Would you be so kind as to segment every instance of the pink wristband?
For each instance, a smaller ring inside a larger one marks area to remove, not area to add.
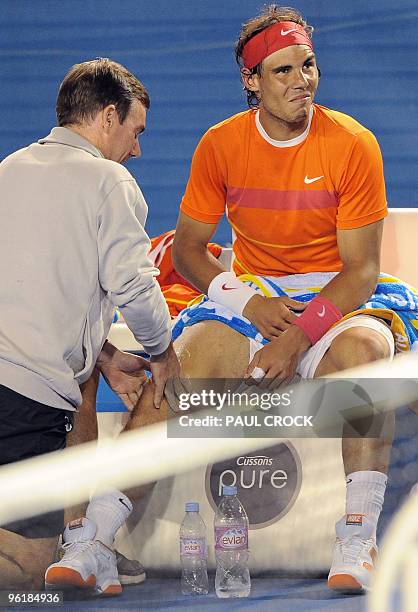
[[[318,296],[312,300],[304,311],[297,319],[294,323],[305,333],[313,345],[329,330],[331,326],[341,319],[343,316],[341,312],[331,301],[324,297]]]

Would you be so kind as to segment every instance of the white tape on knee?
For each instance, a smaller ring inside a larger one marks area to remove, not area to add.
[[[211,282],[208,289],[208,296],[211,300],[227,307],[238,315],[242,315],[243,310],[248,302],[257,292],[241,281],[231,272],[222,272],[215,277]]]

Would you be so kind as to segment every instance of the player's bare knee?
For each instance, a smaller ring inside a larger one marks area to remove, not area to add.
[[[175,344],[175,348],[181,367],[181,376],[187,378],[200,378],[215,375],[216,364],[215,351],[211,349],[212,343],[216,343],[222,324],[215,321],[207,321],[197,324],[185,330]],[[203,346],[205,346],[205,352],[201,351]]]
[[[373,330],[358,327],[349,329],[341,333],[333,342],[332,350],[334,361],[338,364],[339,369],[343,369],[369,363],[390,357],[390,349],[387,341],[384,336]]]
[[[185,329],[181,336],[175,341],[175,349],[181,365],[181,375],[185,378],[238,378],[242,376],[248,363],[248,339],[238,332],[217,321],[203,321]],[[234,360],[230,359],[230,354],[234,354]]]

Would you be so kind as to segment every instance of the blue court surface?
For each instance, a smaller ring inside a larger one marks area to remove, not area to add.
[[[358,612],[366,611],[366,597],[357,595],[336,595],[327,588],[325,578],[306,579],[276,578],[253,578],[251,593],[248,598],[218,600],[214,591],[214,581],[212,576],[210,592],[207,596],[185,596],[181,595],[179,578],[149,578],[141,585],[125,587],[122,596],[87,600],[74,599],[65,602],[63,606],[56,607],[58,611],[99,610],[104,609],[116,611],[123,610],[198,610],[203,609],[208,612],[216,611],[227,608],[244,612],[248,610],[257,611],[297,612],[295,611]],[[40,608],[47,611],[52,608]]]

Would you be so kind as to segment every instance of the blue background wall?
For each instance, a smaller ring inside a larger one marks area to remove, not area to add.
[[[150,91],[152,103],[146,133],[142,139],[143,157],[128,164],[141,186],[150,206],[148,230],[152,236],[174,226],[180,201],[188,175],[189,164],[196,143],[210,125],[246,107],[233,54],[233,46],[242,22],[259,11],[263,0],[153,0],[83,0],[0,0],[0,81],[1,87],[0,158],[47,133],[55,122],[54,108],[58,85],[71,64],[98,56],[107,56],[124,64],[141,78]],[[418,8],[416,0],[371,0],[365,1],[299,0],[295,5],[315,27],[314,42],[322,76],[317,102],[350,114],[375,132],[382,146],[390,206],[418,206]],[[216,237],[226,243],[229,234],[224,225]]]

